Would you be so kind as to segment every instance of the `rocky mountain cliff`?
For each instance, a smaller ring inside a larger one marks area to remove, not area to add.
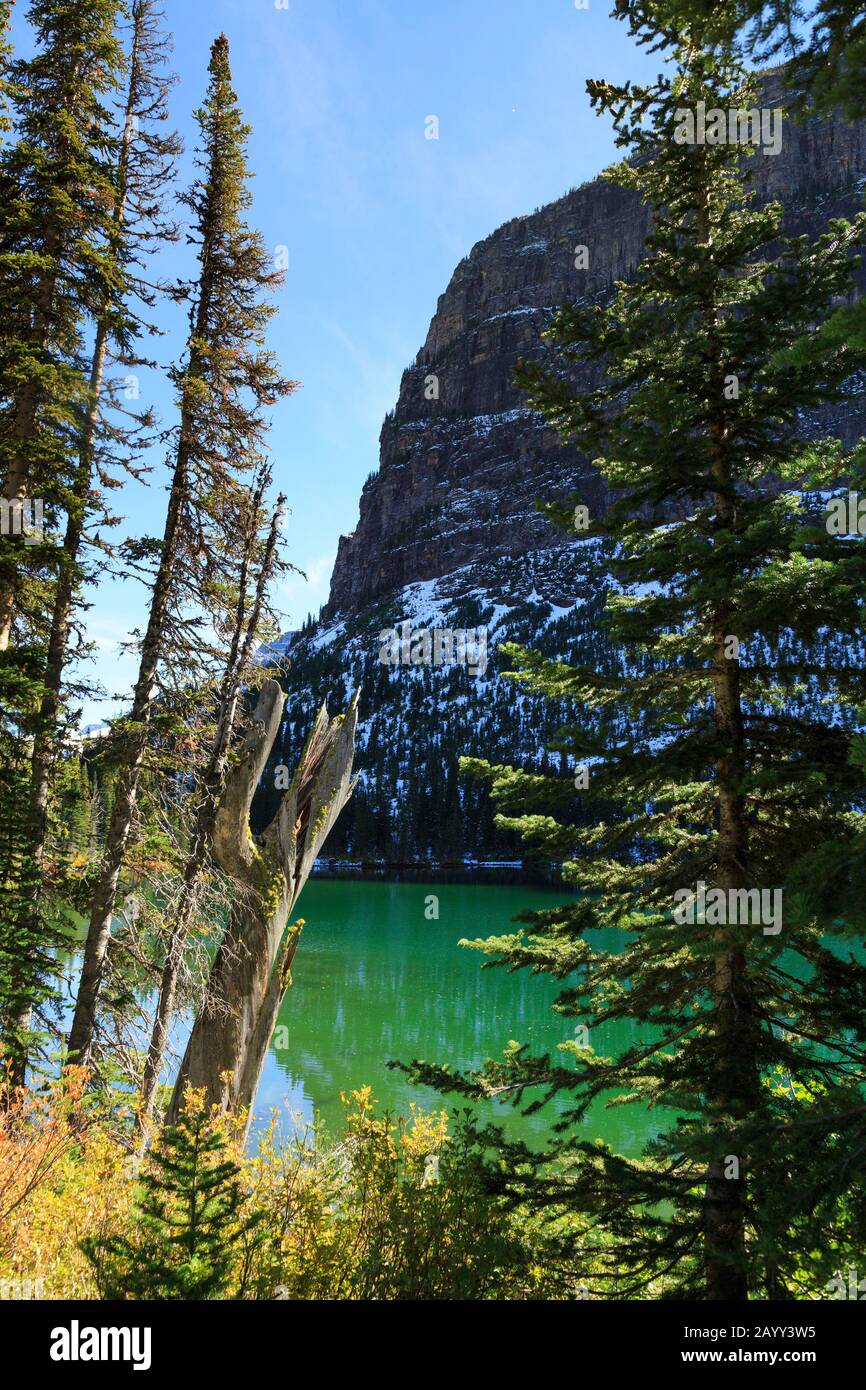
[[[618,278],[628,278],[641,254],[648,221],[640,203],[616,185],[598,178],[530,215],[514,218],[477,245],[455,270],[416,360],[403,374],[398,402],[382,427],[380,469],[363,487],[357,529],[341,538],[328,601],[318,622],[282,639],[270,656],[283,664],[288,697],[277,761],[292,766],[317,703],[342,704],[356,684],[364,687],[358,763],[362,782],[328,843],[332,853],[363,860],[512,858],[514,841],[495,828],[485,791],[458,778],[457,758],[469,754],[549,769],[559,757],[544,751],[567,712],[551,708],[502,678],[497,643],[513,639],[571,661],[616,662],[600,623],[607,590],[599,581],[597,543],[566,540],[535,511],[535,499],[570,495],[578,488],[592,507],[603,504],[603,484],[591,465],[528,410],[512,382],[516,360],[545,353],[541,333],[559,304],[584,298],[602,301]],[[814,235],[834,216],[849,216],[861,209],[866,177],[866,127],[835,119],[798,126],[786,120],[779,155],[756,154],[752,162],[759,196],[782,202],[789,231]],[[460,666],[381,665],[379,633],[406,620],[416,627],[487,628],[488,667],[475,675]],[[861,393],[834,414],[804,421],[804,433],[832,431],[849,440],[866,433],[866,395]],[[779,104],[778,77],[768,78],[763,104]],[[266,776],[260,813],[267,819],[271,768]]]
[[[437,309],[415,363],[404,371],[397,406],[382,427],[379,471],[364,485],[356,531],[340,539],[325,618],[354,612],[374,598],[413,581],[437,578],[481,557],[524,554],[528,549],[562,544],[562,537],[534,510],[534,498],[569,494],[578,482],[590,505],[602,503],[602,484],[592,467],[530,411],[512,383],[517,358],[544,355],[540,335],[557,307],[567,301],[604,299],[617,279],[628,278],[641,255],[648,219],[635,195],[599,178],[532,214],[514,218],[477,245],[457,267]],[[814,234],[833,216],[848,216],[860,209],[866,165],[866,126],[834,119],[799,125],[786,119],[779,155],[758,154],[751,160],[758,196],[782,202],[790,232]],[[781,99],[778,78],[769,79],[762,103],[772,107]],[[859,420],[832,423],[845,436],[861,429]],[[588,268],[575,269],[576,247],[586,247]],[[438,400],[429,398],[433,377],[438,385]]]

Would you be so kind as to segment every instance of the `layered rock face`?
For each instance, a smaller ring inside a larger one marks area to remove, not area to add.
[[[447,575],[476,561],[562,545],[562,536],[535,511],[534,499],[562,497],[579,489],[592,508],[603,505],[603,483],[591,465],[528,410],[512,379],[517,359],[545,354],[541,334],[558,306],[567,301],[605,299],[617,279],[628,278],[642,254],[647,214],[633,194],[599,178],[532,214],[511,220],[477,245],[457,267],[437,309],[415,363],[404,372],[396,408],[382,426],[380,470],[362,489],[358,527],[340,542],[324,619],[350,614],[407,584]],[[866,166],[866,126],[833,119],[799,125],[785,120],[781,150],[776,156],[758,152],[751,161],[758,197],[782,202],[788,231],[815,235],[833,216],[851,216],[861,208]],[[805,423],[809,433],[834,432],[849,440],[866,432],[863,395],[842,410]],[[768,77],[761,105],[778,106],[781,94],[779,77]]]

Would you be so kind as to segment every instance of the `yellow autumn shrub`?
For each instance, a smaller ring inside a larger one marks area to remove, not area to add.
[[[131,1187],[128,1151],[102,1120],[89,1111],[84,1103],[85,1070],[67,1067],[61,1075],[35,1088],[13,1087],[7,1075],[0,1083],[0,1294],[6,1297],[87,1298],[95,1296],[93,1281],[79,1246],[80,1239],[122,1221],[130,1207]]]
[[[484,1153],[471,1120],[465,1115],[451,1125],[444,1111],[428,1113],[416,1106],[397,1118],[379,1110],[368,1087],[344,1096],[345,1118],[341,1133],[332,1139],[297,1118],[274,1113],[251,1149],[243,1150],[244,1116],[228,1118],[214,1111],[206,1124],[225,1141],[220,1153],[237,1163],[243,1196],[226,1288],[246,1299],[467,1299],[569,1297],[575,1294],[548,1274],[541,1231],[491,1196],[483,1180]],[[143,1240],[137,1163],[130,1156],[130,1113],[92,1109],[85,1103],[82,1074],[72,1071],[37,1092],[8,1093],[0,1117],[0,1297],[99,1298],[93,1268],[80,1248],[126,1240],[132,1250]],[[186,1103],[196,1115],[205,1100],[190,1092]],[[146,1290],[131,1296],[164,1296]]]

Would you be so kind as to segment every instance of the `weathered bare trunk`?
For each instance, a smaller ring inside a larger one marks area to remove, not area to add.
[[[252,1107],[277,1019],[284,999],[291,982],[291,969],[304,925],[303,919],[299,919],[288,931],[273,969],[267,992],[247,1053],[240,1081],[238,1105],[247,1111],[247,1131],[252,1117]]]
[[[289,969],[297,944],[299,923],[294,925],[284,945],[285,927],[317,855],[353,788],[351,777],[358,703],[357,693],[345,715],[329,720],[325,707],[320,710],[291,783],[274,820],[256,845],[250,832],[249,819],[252,798],[279,729],[285,697],[277,682],[269,679],[263,687],[239,760],[229,773],[214,825],[214,851],[217,861],[239,888],[212,970],[205,1000],[191,1032],[166,1119],[175,1124],[182,1109],[186,1087],[204,1091],[206,1100],[224,1112],[251,1106],[278,1009],[290,979]]]

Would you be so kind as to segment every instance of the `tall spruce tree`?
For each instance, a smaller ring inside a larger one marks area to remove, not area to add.
[[[55,759],[62,709],[62,683],[77,594],[86,573],[82,562],[88,519],[111,523],[103,507],[94,506],[97,480],[114,486],[113,452],[143,443],[106,419],[104,395],[115,396],[106,377],[110,348],[125,368],[142,365],[133,354],[136,337],[153,327],[141,319],[156,297],[144,277],[150,253],[177,237],[176,227],[162,214],[180,145],[176,135],[162,133],[161,126],[167,119],[167,96],[174,79],[164,69],[171,46],[159,28],[163,17],[156,0],[133,0],[130,16],[127,88],[120,106],[114,169],[112,217],[108,233],[108,270],[95,311],[88,395],[75,442],[77,460],[65,501],[67,519],[53,595],[43,686],[33,740],[31,806],[33,857],[38,869],[44,845],[52,763]]]
[[[150,441],[150,414],[118,420],[116,382],[107,374],[112,356],[125,372],[141,363],[135,354],[136,339],[152,329],[145,318],[156,296],[146,276],[152,251],[177,237],[176,227],[162,212],[180,142],[160,129],[167,117],[166,97],[173,80],[164,67],[171,46],[160,30],[162,16],[156,0],[133,0],[128,28],[126,89],[117,103],[111,177],[113,196],[102,285],[93,302],[93,342],[88,377],[88,396],[81,408],[76,432],[69,431],[67,450],[73,457],[68,480],[59,495],[67,516],[62,542],[51,555],[52,582],[47,591],[45,654],[31,712],[22,715],[20,729],[30,753],[29,817],[23,804],[15,813],[21,821],[22,851],[17,859],[18,878],[8,880],[1,914],[14,941],[15,969],[2,977],[11,983],[8,1000],[0,980],[0,1014],[5,1051],[21,1078],[27,1062],[33,1010],[44,1024],[44,1005],[51,996],[53,934],[46,924],[47,888],[45,856],[52,778],[63,751],[65,707],[63,683],[68,649],[74,632],[76,603],[84,578],[94,576],[87,564],[88,527],[112,525],[102,494],[115,486],[122,470],[137,472],[135,458]]]
[[[11,63],[9,88],[15,135],[0,159],[0,270],[2,277],[0,344],[0,472],[4,510],[42,503],[44,529],[52,527],[63,507],[63,486],[69,481],[70,439],[86,406],[88,384],[81,357],[83,327],[111,275],[108,252],[114,192],[112,177],[114,134],[109,102],[122,82],[124,59],[117,27],[122,13],[121,0],[33,0],[27,14],[37,42],[34,57]],[[53,561],[53,545],[42,536],[27,545],[4,527],[0,540],[0,652],[9,646],[16,601],[34,570]],[[29,632],[26,611],[22,641]]]
[[[192,213],[201,270],[190,292],[190,333],[185,360],[174,373],[181,419],[174,435],[173,472],[163,537],[134,547],[135,559],[153,562],[151,597],[146,628],[140,642],[140,664],[129,715],[115,731],[120,735],[117,781],[100,876],[94,896],[69,1045],[70,1053],[81,1062],[91,1058],[99,999],[121,871],[135,816],[139,784],[147,757],[161,670],[194,686],[198,656],[205,645],[194,608],[212,624],[220,598],[221,561],[235,569],[234,544],[249,497],[248,476],[258,468],[266,425],[265,410],[297,385],[282,377],[263,339],[274,308],[263,296],[281,281],[262,237],[247,227],[243,216],[251,201],[244,148],[250,129],[243,123],[232,86],[227,39],[222,34],[212,45],[206,100],[196,116],[201,134],[200,177],[184,200]]]
[[[550,974],[564,984],[555,1008],[582,1030],[555,1055],[533,1056],[519,1044],[469,1076],[415,1062],[415,1078],[472,1096],[497,1095],[535,1108],[558,1096],[566,1101],[555,1143],[543,1157],[506,1142],[495,1180],[520,1202],[586,1215],[602,1237],[603,1288],[614,1297],[789,1298],[821,1288],[861,1215],[866,1123],[866,972],[852,949],[863,907],[842,920],[838,897],[810,898],[795,870],[839,839],[852,846],[852,807],[862,795],[847,739],[863,697],[863,544],[831,534],[801,500],[800,479],[843,470],[844,450],[832,441],[804,444],[804,420],[823,403],[843,400],[861,357],[839,340],[803,354],[802,339],[851,286],[852,257],[864,230],[838,220],[814,243],[782,235],[780,206],[754,206],[745,152],[734,143],[694,143],[683,115],[753,106],[751,87],[731,53],[702,44],[699,30],[677,36],[676,73],[647,88],[589,83],[593,105],[613,118],[619,144],[632,156],[607,175],[639,193],[651,210],[652,230],[632,284],[618,284],[608,304],[561,309],[548,334],[559,364],[523,363],[518,376],[532,405],[599,467],[610,488],[610,505],[594,522],[608,578],[606,630],[621,652],[611,663],[577,669],[512,646],[516,681],[576,706],[556,746],[589,768],[588,795],[618,808],[606,822],[583,827],[568,818],[573,786],[468,759],[464,767],[491,782],[501,824],[557,860],[582,896],[560,909],[525,915],[518,933],[472,943],[495,965]],[[669,1119],[640,1155],[618,1153],[580,1133],[595,1103],[640,1104]],[[603,1056],[606,1027],[627,1021],[636,1040],[614,1056]],[[573,363],[589,364],[598,386],[577,395],[568,376]],[[664,34],[641,9],[644,37],[664,47]]]
[[[34,904],[42,882],[41,867],[33,853],[34,825],[30,815],[29,764],[36,744],[49,635],[53,584],[59,551],[49,533],[60,523],[73,483],[76,433],[87,402],[88,377],[83,350],[88,323],[113,274],[108,242],[113,203],[112,162],[117,152],[110,103],[122,79],[124,59],[116,25],[123,9],[117,0],[62,0],[49,4],[34,0],[27,13],[35,31],[36,51],[30,59],[13,61],[3,75],[13,133],[0,154],[0,466],[3,518],[0,539],[0,782],[6,821],[0,925],[0,1035],[20,1081],[27,1057],[31,1010],[50,997],[57,935],[34,920]]]

